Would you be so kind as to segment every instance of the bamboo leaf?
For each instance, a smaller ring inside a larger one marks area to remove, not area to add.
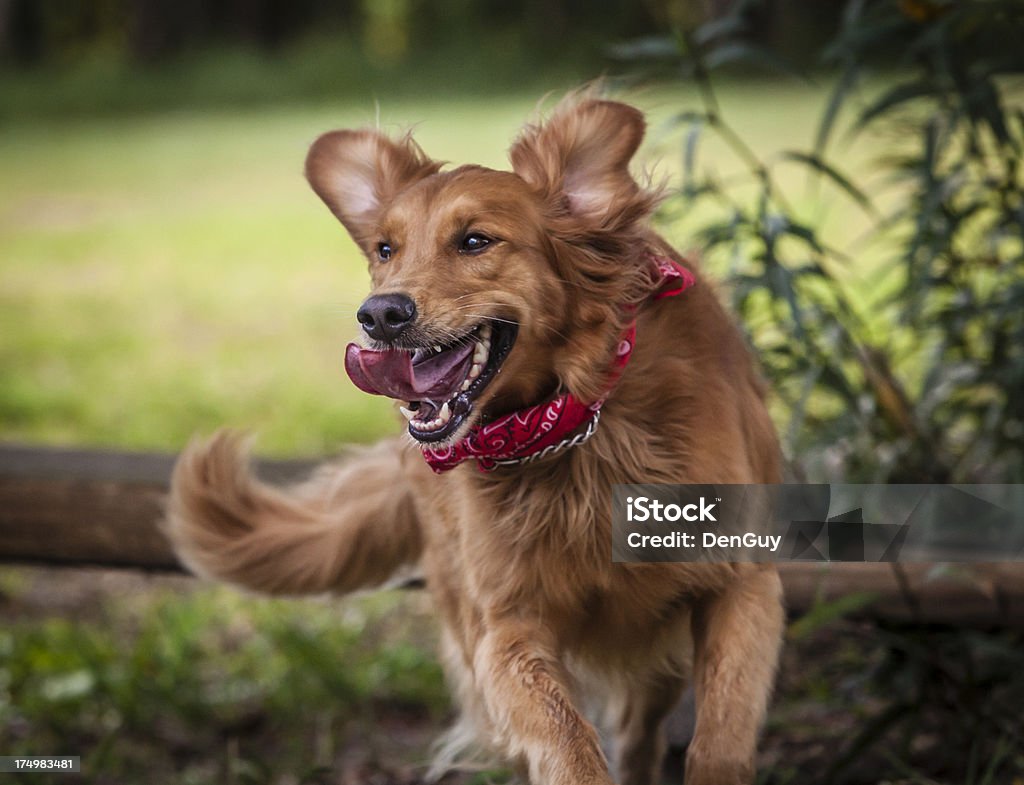
[[[874,218],[878,218],[878,213],[871,201],[863,191],[855,185],[845,176],[832,166],[824,161],[817,155],[804,153],[799,151],[786,151],[781,154],[782,159],[802,163],[816,170],[821,174],[827,177],[851,197],[854,201]]]
[[[861,112],[855,124],[853,132],[861,130],[874,120],[901,105],[919,99],[936,95],[938,90],[930,78],[923,79],[899,84],[887,91]]]
[[[607,50],[608,56],[614,59],[624,61],[665,61],[679,58],[682,54],[679,42],[673,36],[647,36],[611,45]]]
[[[703,119],[696,119],[690,126],[686,134],[684,142],[684,182],[692,186],[696,162],[696,151],[700,136],[704,126]]]
[[[986,123],[1000,144],[1004,146],[1012,146],[1013,142],[1003,112],[998,92],[992,82],[988,78],[978,81],[964,98],[969,113],[974,121]]]
[[[814,153],[821,158],[826,147],[837,117],[848,96],[858,83],[860,76],[860,67],[851,63],[844,71],[831,93],[817,131],[814,146]]]
[[[744,32],[748,26],[745,18],[740,14],[733,13],[719,19],[715,19],[699,26],[693,37],[693,41],[699,45],[706,45],[717,38],[738,34]]]
[[[746,63],[762,67],[775,72],[799,78],[806,78],[797,69],[783,59],[772,53],[767,49],[744,42],[736,42],[720,46],[710,51],[705,58],[705,67],[709,70],[715,70],[729,64],[740,63]]]

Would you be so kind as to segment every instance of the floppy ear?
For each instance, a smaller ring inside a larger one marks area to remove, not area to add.
[[[408,135],[398,140],[393,140],[378,132],[369,130],[339,130],[323,134],[312,144],[306,159],[305,174],[313,189],[360,244],[366,240],[381,206],[414,182],[438,171],[442,164],[430,159]]]
[[[510,148],[510,159],[515,173],[548,198],[561,201],[561,206],[574,216],[590,224],[605,226],[621,215],[624,207],[631,205],[638,209],[625,211],[634,220],[651,208],[652,202],[631,176],[627,166],[644,137],[645,125],[642,113],[633,107],[617,102],[598,100],[588,100],[558,109],[546,124],[528,126]]]

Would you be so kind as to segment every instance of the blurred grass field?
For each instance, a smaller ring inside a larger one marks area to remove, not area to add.
[[[40,119],[11,123],[0,139],[0,440],[177,451],[192,434],[228,425],[256,431],[261,452],[283,455],[330,453],[347,442],[368,441],[396,427],[388,403],[357,392],[340,371],[343,346],[354,336],[354,310],[368,289],[365,265],[353,244],[304,183],[301,166],[308,143],[326,128],[380,124],[385,129],[415,128],[417,139],[434,158],[504,167],[507,144],[538,105],[538,93],[486,97],[398,98],[373,104],[296,106],[68,120]],[[721,90],[726,116],[764,154],[806,143],[813,134],[825,87],[791,83],[734,83]],[[670,179],[682,159],[677,134],[670,137],[664,121],[676,111],[697,105],[695,94],[657,90],[627,96],[650,112],[651,130],[642,161]],[[813,191],[806,207],[813,213],[838,209],[834,222],[849,223],[852,206]],[[807,174],[794,168],[793,181],[804,182]],[[685,248],[686,234],[669,232]]]

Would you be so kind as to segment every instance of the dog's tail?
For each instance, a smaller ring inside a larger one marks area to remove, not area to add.
[[[222,431],[206,442],[193,441],[180,456],[173,474],[165,529],[182,561],[195,572],[264,593],[293,595],[348,591],[383,584],[399,567],[416,562],[421,552],[421,534],[398,440],[387,442],[355,454],[341,464],[322,467],[308,481],[288,487],[275,487],[258,480],[251,471],[247,439]]]

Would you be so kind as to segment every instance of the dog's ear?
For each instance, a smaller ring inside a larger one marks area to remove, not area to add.
[[[629,172],[628,165],[644,136],[645,122],[641,112],[626,104],[600,100],[588,100],[557,109],[547,123],[526,127],[509,151],[514,172],[547,198],[556,200],[575,217],[595,225],[606,225],[613,216],[620,215],[624,204],[647,202],[641,189]]]
[[[365,240],[381,207],[402,190],[422,178],[437,172],[442,164],[429,158],[409,135],[395,141],[378,132],[370,130],[337,130],[322,135],[312,145],[307,156],[305,168],[306,176],[313,189],[360,244]]]

